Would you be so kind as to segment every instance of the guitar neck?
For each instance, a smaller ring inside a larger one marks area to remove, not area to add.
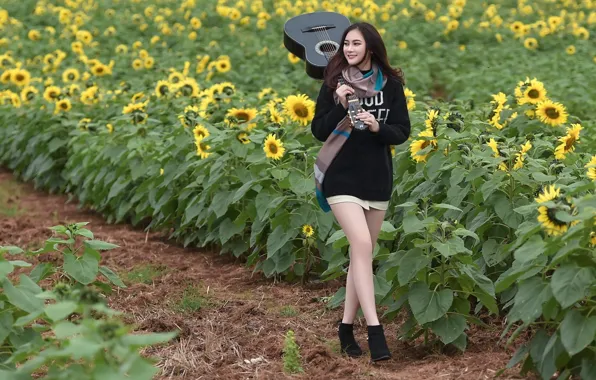
[[[352,87],[348,84],[347,84],[343,77],[344,76],[340,74],[338,77],[338,83],[342,85],[347,85],[350,87]],[[355,95],[347,95],[346,97],[348,101],[352,100],[359,100],[359,98]]]

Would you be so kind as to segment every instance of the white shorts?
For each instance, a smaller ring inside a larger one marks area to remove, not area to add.
[[[327,202],[331,205],[333,204],[349,202],[351,203],[355,203],[359,205],[363,208],[367,210],[371,208],[382,210],[387,210],[389,202],[387,201],[371,201],[363,200],[353,196],[345,195],[337,195],[339,196],[334,196],[326,198]]]

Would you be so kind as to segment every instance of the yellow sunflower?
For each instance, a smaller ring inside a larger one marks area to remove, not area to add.
[[[278,160],[282,158],[285,152],[285,149],[281,140],[277,139],[274,134],[269,134],[265,140],[263,149],[265,153],[267,158]]]
[[[314,115],[315,107],[315,102],[311,100],[304,94],[296,95],[291,95],[286,98],[284,102],[284,110],[286,114],[292,120],[297,122],[303,126],[306,126],[312,119]]]
[[[62,74],[62,81],[66,83],[79,81],[80,75],[79,71],[75,68],[67,68]]]
[[[288,53],[288,60],[291,62],[289,63],[295,64],[299,62],[301,58],[291,53]]]
[[[592,180],[596,181],[596,155],[592,156],[590,161],[585,165],[585,168],[587,168],[587,177]]]
[[[26,87],[22,89],[20,95],[23,102],[23,103],[27,103],[33,100],[39,92],[36,87],[30,86],[26,86]]]
[[[531,141],[527,141],[526,143],[521,146],[521,148],[520,152],[516,153],[516,158],[515,163],[513,169],[517,170],[523,167],[524,163],[524,160],[527,153],[532,147]]]
[[[232,67],[230,61],[225,59],[220,60],[216,61],[215,67],[219,73],[225,73],[231,70]]]
[[[44,92],[43,96],[46,101],[51,102],[55,102],[60,94],[61,94],[61,90],[59,87],[55,86],[51,85],[53,86],[48,86],[44,91]]]
[[[561,160],[565,159],[567,153],[571,152],[575,150],[575,142],[579,141],[579,134],[583,127],[579,124],[571,124],[571,128],[567,128],[567,134],[559,139],[560,143],[555,150],[555,158]]]
[[[226,121],[228,125],[231,125],[234,119],[236,123],[240,124],[249,122],[255,118],[258,112],[258,110],[254,108],[243,108],[239,109],[235,108],[231,108],[226,115]]]
[[[55,103],[55,107],[54,114],[57,114],[61,112],[67,112],[71,110],[72,106],[70,101],[67,97],[63,99],[59,100]]]
[[[545,206],[540,206],[538,209],[539,215],[537,219],[541,223],[543,227],[549,235],[557,236],[565,233],[568,229],[568,224],[562,221],[558,220],[556,216],[557,208],[549,208]]]
[[[193,127],[196,125],[196,119],[198,115],[199,117],[199,109],[197,106],[193,106],[189,105],[189,106],[185,107],[183,114],[179,115],[179,119],[185,128],[190,126]]]
[[[248,133],[241,131],[243,132],[239,132],[236,136],[236,138],[239,142],[243,144],[246,144],[250,143],[250,138],[248,137]]]
[[[28,86],[31,80],[31,75],[27,70],[18,68],[13,70],[12,71],[11,80],[13,84],[18,85],[16,86],[23,87]]]
[[[258,95],[258,99],[261,100],[267,97],[276,97],[277,95],[276,91],[272,88],[268,87],[269,88],[264,88],[260,91]]]
[[[431,145],[435,147],[437,146],[437,139],[420,139],[418,140],[414,140],[410,145],[410,152],[411,158],[418,162],[426,162],[429,153],[428,152],[424,154],[420,154],[418,153]],[[432,130],[428,129],[418,134],[419,137],[430,137],[430,138],[434,137]]]
[[[177,88],[177,89],[179,93],[183,96],[190,97],[198,97],[200,92],[200,89],[198,83],[192,78],[187,78],[178,83]]]
[[[416,106],[415,98],[416,96],[410,89],[406,88],[404,88],[404,93],[406,97],[407,101],[407,107],[408,111],[412,111],[415,110]]]
[[[212,154],[209,151],[211,147],[200,140],[195,140],[195,143],[197,151],[197,156],[200,156],[202,160],[208,157]]]
[[[542,82],[539,81],[535,78],[530,81],[527,77],[526,81],[520,82],[519,83],[514,92],[517,99],[518,104],[522,105],[525,104],[537,104],[547,99],[546,96],[547,93]]]
[[[171,73],[170,74],[168,78],[169,82],[173,84],[177,84],[183,81],[184,80],[184,76],[182,73],[175,71]]]
[[[137,58],[138,59],[134,59],[132,63],[132,66],[134,70],[139,70],[143,68],[143,62],[142,60]]]
[[[306,224],[302,226],[302,232],[304,236],[308,238],[309,237],[313,236],[314,232],[314,228],[310,225],[308,224]]]
[[[544,188],[543,190],[535,200],[538,203],[542,203],[547,202],[553,200],[560,196],[560,188],[558,188],[554,185],[550,185],[550,186]]]
[[[113,133],[114,129],[113,125],[111,123],[107,123],[106,126],[107,131],[108,129],[108,133]]]
[[[536,38],[531,37],[524,39],[524,47],[529,50],[535,50],[538,46],[538,42],[536,39]]]
[[[193,134],[195,138],[195,140],[199,141],[209,136],[210,134],[206,127],[205,127],[202,125],[197,125],[193,130]]]
[[[155,93],[157,97],[162,97],[167,95],[170,91],[170,86],[171,86],[169,82],[164,80],[159,80],[155,88]]]
[[[549,99],[547,99],[537,104],[536,109],[536,116],[544,123],[550,125],[554,127],[561,125],[567,121],[568,114],[564,106],[558,102],[554,102]]]

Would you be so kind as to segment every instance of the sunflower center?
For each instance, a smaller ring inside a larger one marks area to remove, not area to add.
[[[570,150],[573,146],[576,140],[575,140],[574,136],[572,136],[568,138],[565,144],[565,148],[564,148],[566,152]]]
[[[535,89],[531,89],[528,93],[528,97],[533,98],[531,99],[536,99],[540,97],[540,93],[539,91]]]
[[[52,98],[52,99],[57,97],[57,93],[55,91],[51,91],[49,94],[49,97]]]
[[[236,118],[245,122],[249,120],[249,116],[246,112],[240,111],[235,116]]]
[[[545,114],[551,119],[558,119],[560,115],[558,110],[556,108],[552,107],[548,107],[547,109],[546,107]]]
[[[33,94],[35,93],[31,91],[26,94],[26,98],[27,100],[31,100],[33,99],[35,94]]]
[[[548,208],[547,213],[548,218],[550,222],[557,226],[564,226],[567,224],[557,219],[555,215],[557,210],[556,208]]]
[[[74,80],[75,76],[73,73],[71,73],[68,75],[68,79],[70,80]]]
[[[98,67],[97,69],[97,73],[102,73],[103,71],[103,67]]]
[[[68,107],[67,103],[66,102],[62,102],[60,105],[61,108],[63,109],[67,109]]]
[[[193,90],[191,86],[189,85],[184,85],[182,88],[182,93],[186,96],[192,94]]]
[[[271,153],[273,154],[277,154],[278,152],[278,148],[276,143],[272,142],[268,144],[268,148]]]
[[[19,82],[23,81],[25,79],[23,75],[21,74],[17,74],[16,76],[16,80]]]
[[[163,85],[159,87],[159,92],[162,96],[163,95],[167,94],[168,90],[168,86],[164,85]]]
[[[296,104],[293,109],[296,115],[302,118],[304,118],[308,116],[308,110],[305,105],[301,104]]]

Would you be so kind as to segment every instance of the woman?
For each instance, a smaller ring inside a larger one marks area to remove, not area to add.
[[[393,176],[391,145],[403,144],[410,136],[410,123],[403,86],[404,82],[402,70],[390,67],[384,42],[375,27],[367,23],[355,23],[345,30],[340,44],[343,48],[332,57],[325,70],[324,82],[319,93],[311,129],[317,139],[325,142],[315,165],[315,177],[317,184],[317,197],[323,209],[331,210],[350,243],[350,262],[347,275],[344,312],[338,333],[342,352],[352,357],[361,356],[363,352],[353,336],[353,322],[360,306],[367,322],[368,342],[372,361],[391,359],[382,326],[377,317],[373,282],[372,255],[392,192]],[[360,99],[361,108],[355,117],[364,123],[365,129],[355,129],[349,121],[348,112],[348,96],[353,94]],[[347,84],[339,84],[337,78],[341,75]]]

